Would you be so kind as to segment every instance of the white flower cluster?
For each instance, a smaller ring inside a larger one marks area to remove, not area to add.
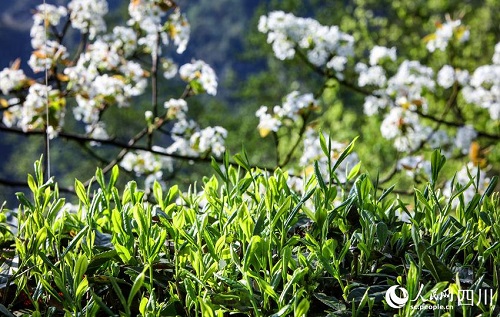
[[[160,181],[162,180],[164,170],[171,172],[173,171],[173,159],[158,154],[154,154],[148,151],[137,150],[139,151],[129,152],[125,155],[119,165],[126,170],[133,172],[138,176],[146,175],[145,186],[147,188],[151,188],[155,180]]]
[[[148,0],[135,0],[130,2],[128,8],[129,14],[131,18],[127,24],[132,25],[137,24],[141,30],[146,34],[140,38],[138,42],[139,45],[143,45],[151,50],[153,54],[156,54],[158,35],[161,34],[161,39],[164,45],[168,45],[168,37],[166,33],[162,32],[162,19],[166,14],[154,1]]]
[[[495,54],[493,58],[494,65],[484,65],[477,68],[473,73],[467,86],[462,90],[462,94],[466,102],[474,104],[482,108],[487,109],[492,120],[500,120],[500,42],[495,47]]]
[[[196,132],[191,136],[190,140],[191,148],[195,149],[198,153],[204,156],[210,154],[217,156],[221,156],[225,151],[225,147],[224,143],[227,136],[227,130],[219,126],[213,127],[208,127]]]
[[[281,11],[274,11],[265,16],[261,16],[258,25],[258,30],[263,33],[267,33],[267,42],[271,44],[276,57],[282,60],[294,58],[297,48],[305,51],[308,61],[314,65],[320,67],[326,66],[337,71],[339,77],[347,62],[347,58],[353,54],[353,50],[354,38],[350,35],[346,34],[339,30],[338,26],[324,26],[314,19],[297,17],[292,14]]]
[[[455,82],[455,71],[453,67],[449,65],[444,65],[440,70],[438,73],[437,77],[437,81],[438,85],[446,89],[450,88]]]
[[[266,137],[271,131],[275,132],[279,131],[278,130],[281,126],[282,122],[276,117],[268,113],[268,109],[266,106],[262,106],[256,111],[256,115],[259,119],[258,129],[260,133],[261,137]]]
[[[171,119],[175,119],[182,120],[186,119],[186,114],[188,110],[187,102],[183,99],[174,99],[172,98],[164,103],[164,108],[168,110],[167,113],[167,118]]]
[[[43,127],[45,123],[47,112],[47,101],[53,110],[53,120],[57,120],[57,123],[60,124],[64,118],[63,99],[61,98],[59,90],[54,89],[50,86],[46,86],[41,84],[35,83],[30,86],[28,93],[24,102],[22,105],[14,105],[3,113],[3,122],[5,125],[10,127],[16,125],[26,131],[27,131],[37,128]],[[51,138],[55,137],[57,134],[57,127],[48,127],[49,134]],[[16,97],[10,101],[18,100]]]
[[[379,109],[383,109],[394,104],[403,108],[412,110],[421,109],[426,112],[427,106],[427,102],[423,95],[425,91],[434,91],[435,87],[434,74],[432,68],[421,65],[418,61],[409,61],[405,60],[400,65],[396,74],[387,80],[384,69],[377,65],[369,67],[365,64],[359,62],[356,66],[356,71],[360,74],[358,80],[358,85],[362,87],[366,85],[371,85],[381,88],[374,92],[374,95],[365,97],[364,110],[366,115],[372,115],[377,113]]]
[[[177,47],[176,51],[180,54],[184,52],[187,46],[190,36],[190,26],[185,16],[181,13],[179,9],[177,8],[174,13],[170,15],[165,27],[167,30],[170,37],[174,42]]]
[[[493,58],[492,57],[493,64],[500,65],[500,42],[496,44],[495,47]]]
[[[164,24],[163,19],[166,15],[166,11],[158,1],[150,0],[135,0],[130,2],[128,9],[131,18],[128,22],[129,25],[138,25],[144,34],[139,38],[138,43],[153,54],[161,54],[161,48],[158,44],[159,41],[165,45],[169,45],[169,35],[177,47],[177,53],[182,53],[186,48],[190,34],[190,26],[185,16],[176,8],[173,14],[170,15],[168,20]]]
[[[179,72],[180,76],[184,81],[188,82],[195,93],[205,92],[211,95],[216,95],[217,91],[217,78],[213,69],[207,64],[203,61],[199,60],[195,60],[190,63],[185,64],[180,67]]]
[[[369,62],[371,66],[373,66],[377,65],[382,61],[386,59],[389,59],[395,62],[397,57],[396,53],[396,49],[395,47],[389,48],[381,46],[376,46],[375,46],[371,49],[369,57]]]
[[[165,152],[169,154],[176,154],[186,156],[194,157],[198,155],[197,151],[191,147],[190,137],[197,131],[199,130],[199,126],[195,121],[188,119],[183,119],[176,122],[175,123],[171,130],[172,137],[173,143],[169,147],[165,149]]]
[[[410,110],[399,107],[393,107],[383,121],[380,129],[383,137],[390,140],[394,140],[394,145],[397,150],[401,152],[409,152],[418,148],[427,137],[427,132],[420,122],[418,115]]]
[[[163,70],[163,74],[164,78],[169,79],[170,79],[176,76],[178,71],[178,65],[170,58],[163,58],[161,61],[161,66]]]
[[[22,116],[21,109],[23,109],[19,106],[20,102],[20,98],[11,98],[5,101],[2,101],[2,106],[5,106],[9,108],[8,110],[4,110],[3,113],[2,118],[2,122],[5,126],[10,127],[11,127],[16,124],[16,121]]]
[[[301,167],[306,169],[306,172],[311,172],[315,161],[318,161],[318,167],[324,179],[327,180],[331,177],[328,172],[328,159],[323,152],[317,132],[312,129],[307,129],[304,138],[304,150],[299,162]],[[347,182],[347,175],[354,166],[359,163],[359,159],[357,153],[351,152],[340,164],[335,172],[339,181],[342,182]],[[339,158],[340,154],[344,151],[347,145],[333,140],[329,141],[329,137],[325,135],[326,143],[331,142],[331,151],[330,156],[333,166]]]
[[[366,96],[364,101],[363,108],[364,114],[368,116],[372,116],[376,114],[378,114],[380,109],[384,109],[390,105],[391,103],[391,99],[387,96],[377,96],[369,95],[371,96]]]
[[[439,71],[437,75],[437,84],[441,87],[445,89],[452,87],[455,82],[463,86],[467,85],[469,81],[469,72],[466,70],[455,69],[449,65],[444,65]]]
[[[66,8],[62,6],[56,6],[48,4],[42,4],[37,6],[35,13],[33,15],[33,24],[30,31],[31,38],[31,42],[33,49],[39,49],[45,44],[46,38],[46,32],[44,23],[47,23],[47,26],[58,26],[62,18],[67,16],[68,13]]]
[[[359,73],[358,82],[359,87],[370,85],[378,88],[373,95],[367,96],[363,105],[365,114],[370,116],[378,113],[380,109],[389,109],[381,125],[381,132],[383,137],[390,140],[394,140],[394,147],[401,152],[409,152],[416,149],[426,141],[437,143],[440,139],[435,137],[430,128],[421,125],[418,114],[414,110],[420,110],[424,112],[427,110],[427,102],[424,96],[425,91],[433,91],[435,87],[434,74],[432,69],[422,65],[417,61],[404,61],[400,65],[395,75],[387,80],[385,71],[380,65],[373,65],[369,66],[363,63],[358,63],[355,70]],[[394,50],[380,47],[373,54],[372,63],[380,61],[384,56],[392,60],[396,59]]]
[[[433,79],[434,73],[431,68],[423,65],[417,61],[408,61],[404,60],[400,65],[396,74],[388,80],[388,86],[385,92],[390,96],[392,96],[396,99],[404,97],[408,100],[409,104],[408,106],[412,108],[421,107],[425,107],[426,102],[422,95],[425,90],[433,91],[435,87],[435,82]]]
[[[218,156],[222,155],[225,150],[225,140],[227,136],[227,130],[218,126],[201,129],[199,127],[193,120],[181,119],[175,123],[172,129],[172,138],[174,142],[163,151],[166,153],[171,154],[175,154],[194,157],[211,155]]]
[[[157,155],[152,153],[148,151],[139,150],[132,152],[128,152],[123,158],[120,163],[120,166],[129,171],[134,172],[138,175],[150,174],[159,172],[164,169],[171,171],[173,170],[172,160],[169,158],[161,155]]]
[[[42,72],[46,69],[50,69],[60,60],[62,61],[68,58],[67,48],[62,45],[59,42],[50,40],[48,41],[39,48],[32,53],[28,62],[28,64],[35,73]]]
[[[147,86],[146,73],[137,62],[127,60],[119,54],[126,51],[124,44],[128,42],[127,40],[119,41],[116,35],[123,34],[131,35],[125,28],[118,31],[114,32],[114,36],[105,37],[111,42],[106,42],[103,38],[99,38],[92,44],[88,48],[86,52],[81,55],[75,66],[66,68],[64,72],[69,77],[68,87],[75,92],[77,102],[77,106],[73,111],[76,119],[82,121],[87,124],[94,125],[99,119],[99,114],[107,105],[115,103],[120,107],[128,106],[130,98],[142,94]]]
[[[453,37],[461,43],[468,41],[470,34],[469,30],[465,27],[461,25],[461,20],[452,20],[448,18],[444,24],[438,23],[436,25],[437,28],[435,33],[429,35],[424,39],[427,43],[426,46],[429,52],[434,52],[435,50],[439,50],[444,51],[447,47],[449,42]]]
[[[116,59],[116,56],[122,56],[126,58],[130,57],[135,53],[137,49],[137,45],[138,37],[136,33],[132,28],[128,27],[120,26],[115,26],[111,34],[104,34],[102,37],[102,43],[107,46],[109,46],[109,51],[116,52],[114,59]],[[99,42],[97,40],[94,45]],[[103,61],[102,57],[100,60]]]
[[[27,78],[25,74],[22,69],[18,69],[17,67],[11,67],[9,68],[4,68],[0,73],[0,90],[2,94],[6,95],[10,94],[13,90],[20,88],[24,83]]]
[[[368,67],[365,63],[357,63],[355,69],[356,72],[359,73],[358,82],[358,86],[362,87],[369,86],[382,87],[386,85],[387,81],[385,70],[380,66],[376,65]]]
[[[257,112],[256,115],[259,119],[258,129],[262,137],[266,136],[272,131],[277,132],[278,130],[286,120],[290,120],[293,122],[298,121],[301,115],[318,108],[318,102],[311,93],[301,94],[297,91],[294,91],[285,96],[282,106],[276,105],[273,109],[272,114],[268,113],[268,108],[265,106],[261,106]]]
[[[166,118],[175,121],[171,129],[171,136],[173,143],[166,148],[161,148],[157,147],[157,150],[167,154],[184,155],[182,156],[196,157],[200,156],[205,157],[208,155],[221,156],[225,150],[225,140],[227,136],[227,130],[219,126],[203,128],[202,130],[196,122],[187,118],[188,107],[187,102],[183,99],[174,99],[172,98],[164,103],[164,108],[167,109]],[[148,112],[145,119],[149,121],[152,119],[152,113]]]
[[[47,68],[49,69],[56,64],[58,60],[62,60],[66,59],[68,55],[67,50],[61,43],[57,41],[49,40],[46,33],[46,27],[57,27],[63,18],[67,16],[68,12],[66,8],[62,6],[56,6],[48,4],[42,4],[37,6],[35,13],[33,15],[33,24],[30,31],[31,39],[31,43],[34,50],[31,55],[28,63],[35,73],[43,71]]]
[[[92,138],[101,140],[105,140],[109,139],[109,136],[106,130],[106,126],[104,122],[100,121],[92,125],[88,125],[84,128],[86,128],[86,132],[88,136]],[[91,145],[95,146],[99,146],[101,144],[98,142],[93,141],[92,143],[91,141]]]
[[[108,4],[106,0],[71,0],[68,4],[68,8],[70,12],[70,18],[72,27],[84,33],[88,33],[91,40],[95,38],[97,34],[106,31],[106,24],[103,17],[108,13]]]

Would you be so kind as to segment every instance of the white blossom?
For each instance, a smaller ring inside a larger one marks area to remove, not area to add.
[[[103,42],[108,43],[109,51],[114,52],[124,57],[130,57],[136,51],[138,38],[136,32],[132,28],[121,26],[115,26],[111,34],[107,34],[102,37]]]
[[[70,12],[70,18],[72,27],[79,30],[83,33],[88,33],[91,40],[95,38],[97,34],[106,31],[106,24],[103,17],[108,13],[108,4],[106,0],[71,0],[68,4],[68,8]]]
[[[54,89],[50,86],[43,85],[38,83],[35,83],[30,86],[28,93],[20,110],[20,115],[17,119],[17,126],[21,127],[25,132],[45,125],[47,110],[47,103],[52,101],[56,102],[60,94],[59,90]],[[64,115],[63,109],[58,109],[53,115],[55,119],[62,120]],[[54,129],[58,129],[58,127],[54,127]]]
[[[45,71],[46,68],[50,69],[56,64],[58,60],[65,60],[68,56],[67,49],[63,45],[56,41],[46,41],[41,47],[33,52],[30,57],[28,64],[32,69],[34,73]]]
[[[199,60],[195,60],[190,63],[185,64],[180,67],[179,72],[180,75],[183,80],[190,83],[194,82],[200,85],[203,90],[207,93],[211,95],[216,95],[217,91],[217,78],[212,68],[207,64],[203,61]]]
[[[100,121],[91,125],[87,125],[85,128],[87,135],[92,138],[101,140],[105,140],[109,139],[109,136],[106,130],[106,126],[104,122]],[[100,142],[95,141],[91,141],[89,145],[96,146],[100,146]]]
[[[444,65],[439,71],[437,75],[437,81],[438,85],[446,89],[452,87],[455,81],[455,71],[453,67],[449,65]]]
[[[180,54],[184,52],[188,43],[190,35],[190,26],[184,14],[181,14],[179,8],[176,8],[175,12],[169,16],[167,23],[167,30],[171,39],[172,39],[177,48],[176,52]]]
[[[14,126],[22,117],[22,107],[18,105],[20,104],[20,99],[18,98],[9,98],[11,99],[7,100],[7,104],[9,107],[8,109],[3,111],[2,114],[2,122],[5,126],[10,127]]]
[[[306,113],[311,110],[318,108],[318,102],[311,93],[301,94],[297,91],[293,91],[283,98],[283,104],[274,106],[271,113],[268,112],[268,108],[262,105],[256,113],[256,115],[259,119],[259,123],[258,127],[260,135],[263,137],[267,136],[272,131],[277,132],[278,130],[286,120],[296,121],[300,119],[301,115]]]
[[[298,120],[300,115],[303,111],[317,107],[318,102],[314,98],[312,93],[301,94],[297,91],[293,91],[284,98],[282,106],[274,106],[273,111],[281,120],[287,118],[293,120],[293,121]]]
[[[209,127],[196,132],[191,136],[190,141],[191,147],[199,153],[204,155],[209,154],[216,156],[221,156],[225,150],[225,140],[227,136],[227,130],[219,126]]]
[[[386,97],[378,97],[370,95],[366,97],[363,106],[364,113],[368,116],[371,116],[378,113],[380,109],[385,109],[390,104],[390,100]]]
[[[168,110],[167,115],[168,118],[173,119],[184,119],[186,118],[186,114],[188,110],[187,102],[183,99],[172,99],[174,98],[170,99],[164,103],[164,108]]]
[[[400,107],[393,107],[383,121],[380,128],[382,136],[387,139],[394,140],[394,147],[400,152],[410,152],[420,146],[427,136],[427,132],[421,124],[420,124],[418,115],[412,111],[406,110]]]
[[[409,61],[405,60],[399,67],[397,73],[387,81],[386,94],[395,98],[404,97],[409,101],[407,107],[413,110],[420,106],[424,111],[427,106],[427,102],[423,95],[424,91],[434,91],[435,87],[435,82],[433,79],[433,70],[429,67],[422,65],[417,61]]]
[[[44,25],[45,21],[50,26],[57,26],[60,22],[63,17],[67,16],[67,9],[62,6],[56,6],[49,4],[42,4],[37,6],[35,13],[33,15],[33,24],[30,31],[31,41],[32,46],[34,49],[38,49],[42,47],[45,43],[47,39],[46,33],[46,29]]]
[[[397,169],[405,172],[409,177],[413,177],[418,174],[422,173],[428,177],[430,177],[431,173],[431,166],[430,162],[425,159],[423,155],[419,155],[417,156],[408,156],[398,160],[397,165]]]
[[[463,96],[466,102],[474,104],[482,108],[487,109],[492,120],[500,120],[500,65],[493,64],[495,65],[484,65],[477,68],[472,75],[469,82],[469,85],[465,87],[462,91]]]
[[[387,81],[385,70],[380,66],[374,66],[368,67],[362,63],[358,63],[356,66],[356,71],[359,73],[358,84],[360,87],[369,86],[373,86],[382,87],[386,85]]]
[[[277,132],[279,128],[280,128],[282,123],[281,122],[278,118],[276,118],[267,112],[268,108],[265,106],[261,106],[257,112],[256,111],[256,115],[259,119],[258,129],[260,133],[261,136],[264,137],[268,135],[270,131]]]
[[[282,60],[294,58],[297,47],[305,51],[307,59],[316,66],[321,67],[328,63],[327,67],[335,70],[339,72],[343,69],[346,61],[346,57],[352,56],[353,50],[354,39],[351,35],[341,32],[337,26],[324,26],[314,19],[297,17],[292,14],[281,11],[274,11],[265,16],[261,16],[259,21],[258,28],[260,32],[267,33],[267,42],[271,44],[276,57]],[[333,59],[334,56],[344,57],[341,59]]]
[[[163,70],[163,75],[166,79],[170,79],[176,76],[176,75],[178,71],[178,67],[177,65],[172,59],[168,58],[163,58],[161,61],[161,66]]]
[[[370,52],[369,61],[370,65],[374,66],[375,65],[379,64],[380,61],[387,58],[393,61],[396,61],[396,49],[395,47],[389,48],[381,46],[374,46]]]
[[[161,170],[173,171],[173,164],[172,159],[164,156],[152,153],[149,151],[138,150],[133,152],[128,152],[123,158],[120,163],[121,167],[129,171],[134,172],[139,176],[142,175],[146,175],[155,174],[160,172],[157,176],[161,177]]]
[[[437,24],[436,32],[426,37],[427,44],[426,46],[429,52],[434,52],[435,50],[439,50],[444,51],[447,47],[450,40],[454,37],[460,42],[464,42],[468,41],[470,33],[468,29],[461,25],[461,21],[448,19],[445,23],[441,24],[442,23]]]
[[[26,79],[26,75],[22,69],[4,68],[0,73],[0,90],[2,94],[7,95],[13,90],[20,88],[23,84]]]

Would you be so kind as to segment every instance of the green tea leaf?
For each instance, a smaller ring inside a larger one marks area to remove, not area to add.
[[[128,307],[131,307],[132,306],[132,302],[135,296],[142,286],[144,284],[145,274],[144,272],[148,269],[147,268],[146,266],[143,271],[137,276],[133,284],[128,297],[127,303]]]
[[[75,179],[75,189],[77,196],[82,203],[84,203],[85,206],[89,206],[90,205],[90,201],[88,197],[87,196],[85,188],[83,184],[79,180]]]
[[[28,185],[30,189],[33,193],[36,193],[38,188],[36,184],[35,180],[31,174],[28,174],[28,180],[27,178]]]
[[[82,296],[87,292],[89,284],[87,278],[85,277],[78,285],[78,286],[75,293],[76,300],[81,300]]]
[[[318,161],[315,161],[314,164],[314,170],[316,178],[318,181],[318,183],[323,192],[326,192],[327,188],[323,178],[321,174],[321,172],[319,168]]]
[[[297,306],[296,311],[295,309],[294,316],[296,317],[300,317],[307,316],[307,312],[309,311],[310,306],[310,302],[305,298],[303,298]]]
[[[427,248],[423,242],[418,244],[419,257],[423,262],[424,266],[429,270],[431,274],[437,282],[448,281],[452,281],[454,277],[453,272],[445,265],[434,255],[428,252]]]
[[[334,172],[338,167],[346,158],[349,154],[353,151],[355,143],[358,138],[359,137],[355,137],[349,144],[342,152],[339,156],[332,169],[332,172]]]
[[[209,304],[205,299],[201,297],[197,297],[198,302],[200,305],[202,316],[211,317],[215,317],[215,316],[214,312]]]
[[[87,224],[85,227],[81,229],[79,233],[74,237],[63,252],[60,257],[63,258],[64,258],[66,254],[74,249],[81,238],[87,234],[87,229],[88,231],[89,227]]]
[[[353,179],[359,172],[361,167],[361,161],[360,161],[353,167],[352,168],[347,176],[347,179],[348,181]]]
[[[110,191],[115,185],[119,175],[119,167],[118,165],[114,165],[111,171],[110,179],[108,185],[108,191]]]
[[[316,189],[316,187],[314,187],[304,194],[304,195],[300,200],[299,202],[293,209],[290,213],[284,224],[285,228],[289,228],[291,223],[298,212],[304,203],[312,196]]]
[[[441,154],[440,150],[434,150],[431,157],[431,184],[434,186],[436,184],[438,177],[439,174],[446,161],[446,157],[445,156]]]

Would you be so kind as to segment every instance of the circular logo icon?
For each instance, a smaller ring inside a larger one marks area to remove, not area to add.
[[[385,295],[385,299],[387,303],[390,307],[398,309],[403,307],[408,301],[409,300],[408,295],[408,291],[404,288],[397,285],[393,285],[395,286],[392,286],[387,290]],[[396,294],[396,292],[399,288],[401,294],[400,295]]]

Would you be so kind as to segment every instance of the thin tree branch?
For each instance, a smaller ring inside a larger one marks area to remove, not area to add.
[[[436,117],[432,115],[423,113],[420,111],[415,111],[416,113],[422,117],[438,123],[453,127],[462,127],[464,123],[460,123],[451,121]],[[494,140],[498,140],[500,139],[500,135],[497,135],[489,133],[484,131],[480,131],[476,130],[477,133],[479,137],[482,137]]]

